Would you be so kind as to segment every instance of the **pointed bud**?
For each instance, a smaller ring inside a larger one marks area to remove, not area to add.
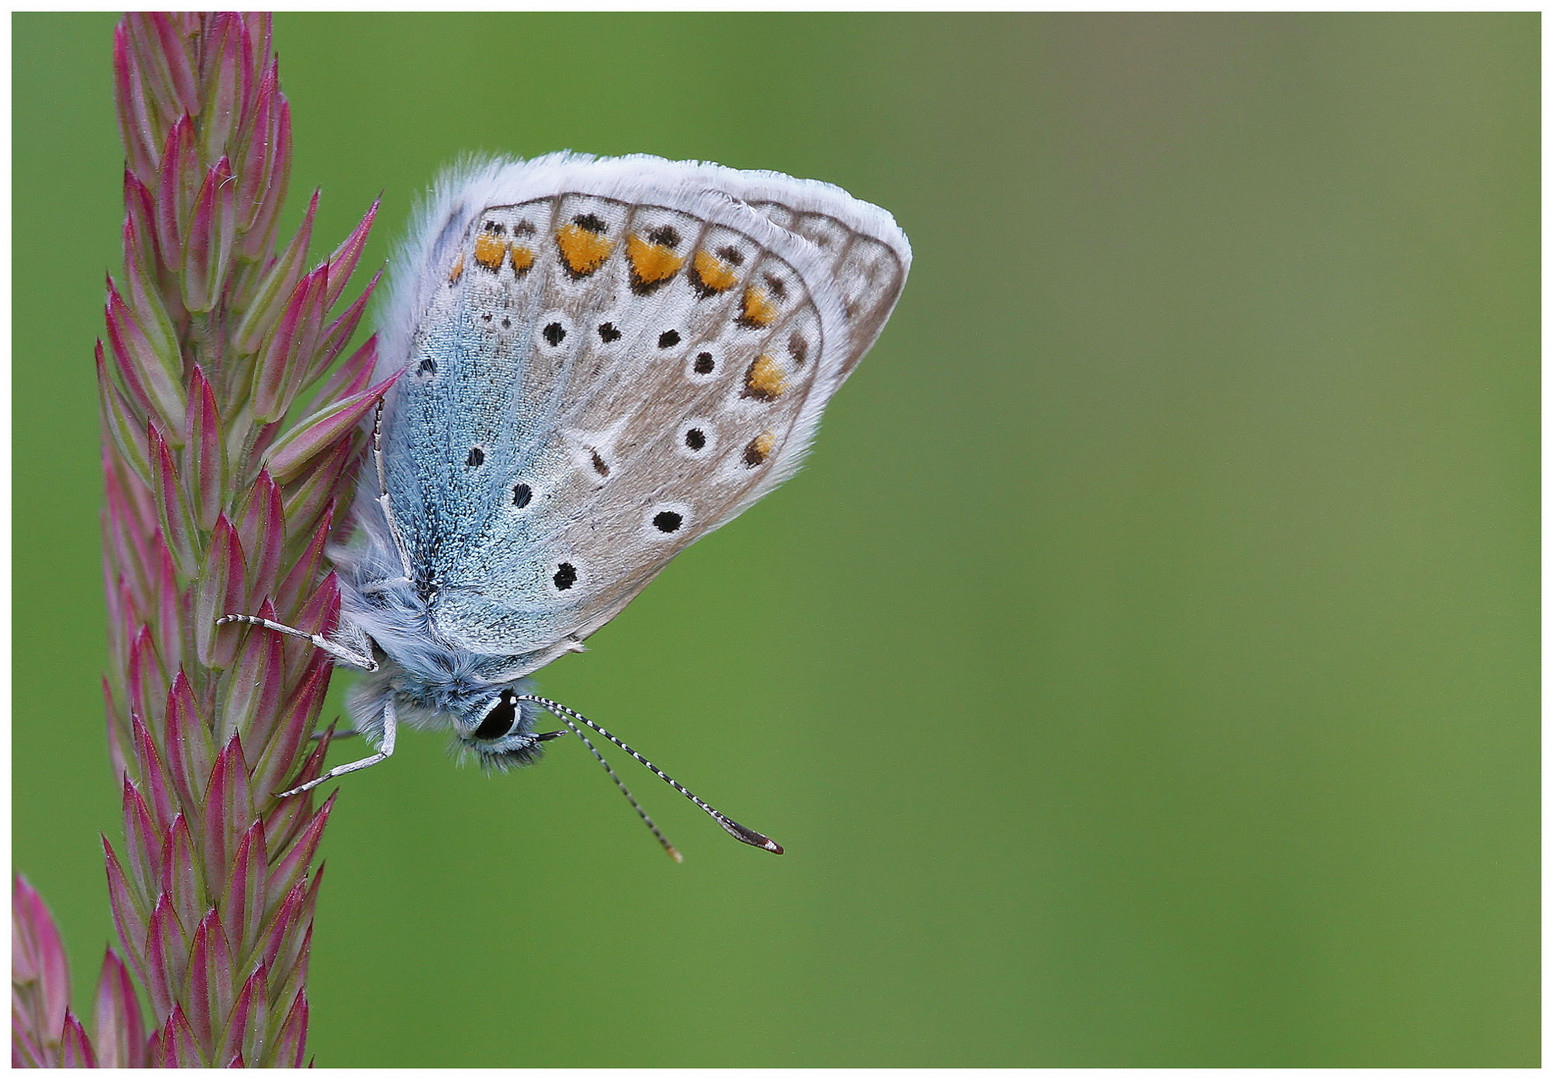
[[[65,1021],[70,995],[68,964],[62,940],[52,917],[41,897],[25,878],[18,874],[13,880],[13,930],[12,947],[13,995],[17,984],[33,984],[37,1015],[31,1017],[30,1027],[34,1032],[51,1034],[60,1031]]]
[[[183,652],[183,632],[186,624],[185,613],[186,597],[178,588],[172,557],[161,537],[156,536],[156,570],[155,642],[158,658],[177,658]]]
[[[136,906],[149,911],[160,890],[162,871],[162,853],[165,839],[154,823],[149,808],[137,789],[126,776],[123,781],[122,810],[125,831],[126,859],[129,863],[131,883],[135,890]]]
[[[326,305],[326,309],[332,309],[343,293],[357,265],[381,202],[380,196],[371,206],[353,230],[331,255],[328,261],[329,279],[331,283]]]
[[[158,836],[165,837],[177,813],[177,804],[162,757],[138,713],[131,712],[132,737],[140,772],[139,790],[152,814]]]
[[[247,591],[245,560],[241,542],[224,514],[219,514],[213,528],[207,558],[193,589],[193,626],[196,652],[201,664],[223,671],[233,662],[244,628],[238,624],[216,625],[223,615],[248,613],[241,610]]]
[[[286,789],[283,785],[292,771],[298,755],[315,726],[327,693],[333,666],[326,655],[319,653],[306,670],[298,688],[290,695],[275,735],[267,742],[253,776],[254,791],[260,800],[268,799]]]
[[[327,454],[297,480],[284,486],[282,493],[288,527],[300,535],[309,535],[322,516],[333,506],[335,480],[346,473],[367,440],[364,432],[357,437],[336,442]]]
[[[180,354],[163,355],[157,352],[124,302],[110,276],[107,281],[106,328],[116,368],[131,396],[181,443],[182,425],[185,409]]]
[[[74,1014],[67,1011],[61,1041],[61,1068],[97,1068],[97,1060],[91,1043],[79,1021]]]
[[[232,959],[229,946],[215,909],[211,909],[200,922],[194,934],[191,949],[187,999],[190,1025],[204,1060],[213,1060],[217,1049],[216,1040],[222,1024],[230,1012],[235,997],[232,982]]]
[[[191,60],[181,33],[166,13],[140,13],[126,17],[141,60],[151,100],[166,102],[175,113],[198,114],[200,107],[198,88]]]
[[[258,478],[250,492],[236,528],[244,550],[248,555],[248,586],[243,611],[256,611],[275,591],[285,547],[286,532],[280,491],[266,470],[261,468]]]
[[[144,948],[148,932],[148,913],[138,907],[134,898],[134,892],[107,838],[100,835],[105,857],[111,910],[118,935],[127,950],[128,959],[138,979],[144,984],[149,985],[149,970]]]
[[[174,821],[164,844],[163,861],[163,899],[169,901],[182,941],[186,946],[190,930],[198,921],[204,908],[201,897],[199,866],[190,829],[186,819],[181,813]],[[181,961],[177,971],[182,971]]]
[[[252,399],[255,418],[267,423],[280,419],[289,407],[317,348],[323,328],[324,306],[328,285],[326,265],[305,276],[293,292],[278,322],[262,347],[254,372]]]
[[[220,511],[227,465],[222,438],[223,431],[213,389],[205,377],[200,365],[195,365],[190,378],[187,408],[183,471],[191,480],[195,519],[201,528],[207,531],[212,528]]]
[[[199,165],[192,121],[183,115],[173,125],[167,134],[156,187],[156,223],[157,241],[165,261],[172,263],[181,258],[185,231],[203,176]]]
[[[247,84],[252,77],[251,45],[240,17],[232,13],[219,13],[212,18],[206,34],[201,92],[200,133],[204,160],[216,160],[227,153],[229,142],[240,123],[243,104],[248,93]]]
[[[188,229],[183,256],[182,277],[184,304],[190,312],[208,312],[220,299],[235,236],[235,199],[236,187],[228,159],[222,157],[206,174],[195,201]]]
[[[167,766],[172,785],[183,805],[192,808],[198,807],[216,755],[209,727],[200,713],[188,678],[180,666],[168,693],[164,733]]]
[[[204,798],[205,811],[203,829],[204,864],[212,874],[225,871],[240,837],[254,821],[255,817],[239,735],[233,735],[216,760]],[[212,880],[212,892],[219,892],[227,882]]]
[[[169,446],[161,431],[153,422],[148,431],[160,524],[168,548],[173,556],[180,578],[186,580],[193,578],[198,568],[195,546],[197,542],[196,526],[187,500],[184,496]]]
[[[134,986],[124,964],[110,945],[106,951],[95,998],[94,1028],[100,1065],[105,1068],[140,1068],[145,1064],[146,1032]]]
[[[297,621],[292,625],[306,633],[327,636],[334,630],[338,617],[340,600],[337,574],[330,572],[314,591],[297,615]],[[288,637],[285,652],[286,670],[298,673],[318,652],[309,640]]]
[[[308,1006],[305,994],[298,994],[283,1025],[276,1044],[274,1063],[281,1067],[301,1068],[304,1063],[308,1018]]]
[[[238,732],[248,732],[255,746],[263,745],[265,733],[272,729],[277,719],[282,690],[283,656],[281,635],[265,630],[250,634],[225,687],[226,696],[218,713],[219,737],[229,739]],[[259,617],[274,620],[274,608],[267,603],[259,611]]]
[[[170,899],[162,895],[153,911],[146,934],[147,990],[151,999],[154,1015],[166,1015],[172,1010],[182,978],[186,956]]]
[[[308,822],[295,842],[279,859],[269,874],[268,890],[269,900],[272,905],[281,900],[291,888],[302,882],[319,843],[338,794],[337,790],[330,795],[323,805]],[[280,970],[273,961],[270,966],[274,970]]]
[[[221,1055],[237,1055],[256,1064],[262,1063],[263,1050],[267,1049],[268,1019],[268,992],[265,966],[260,964],[249,976],[239,993],[226,1028],[227,1032]]]
[[[95,360],[97,367],[99,395],[104,432],[128,467],[146,484],[152,483],[147,454],[144,415],[127,400],[115,381],[108,375],[101,340],[96,343]]]
[[[274,96],[274,104],[271,143],[265,158],[265,184],[262,198],[254,210],[248,231],[244,234],[242,244],[243,253],[251,258],[261,258],[273,250],[281,206],[284,200],[289,183],[289,171],[291,152],[291,124],[289,104],[284,95],[277,90]]]
[[[360,296],[335,320],[325,328],[312,364],[306,377],[306,382],[311,382],[323,376],[338,357],[355,333],[365,309],[381,277],[381,271],[370,280]],[[319,396],[318,401],[328,400]]]
[[[233,858],[232,871],[221,898],[220,908],[226,934],[237,955],[247,956],[259,940],[265,909],[267,873],[267,845],[262,821],[255,821],[242,835]]]
[[[115,27],[113,54],[116,100],[120,131],[127,161],[127,168],[145,183],[150,184],[157,174],[160,157],[161,138],[146,104],[143,84],[138,65],[133,56],[125,23]]]
[[[315,587],[324,549],[328,541],[333,521],[332,507],[327,507],[306,548],[294,561],[291,569],[278,591],[275,599],[278,613],[283,621],[290,625],[295,625],[294,620],[299,609]]]
[[[299,422],[271,448],[266,457],[266,466],[278,482],[284,483],[297,478],[341,439],[348,440],[352,432],[375,407],[382,396],[398,377],[398,373],[361,392],[335,402]]]
[[[154,1064],[167,1068],[184,1068],[197,1067],[205,1064],[200,1057],[196,1039],[181,1005],[174,1005],[163,1031],[159,1049],[159,1060]]]
[[[243,315],[233,336],[235,346],[240,353],[257,353],[265,339],[279,321],[291,296],[302,278],[320,193],[315,190],[301,223],[288,246],[261,278],[252,300]]]

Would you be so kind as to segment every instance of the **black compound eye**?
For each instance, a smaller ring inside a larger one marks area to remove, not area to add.
[[[511,689],[503,691],[501,697],[485,716],[473,734],[476,739],[491,741],[498,739],[510,732],[518,717],[518,710]]]

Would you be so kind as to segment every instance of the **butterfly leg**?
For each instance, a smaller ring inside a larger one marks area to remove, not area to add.
[[[335,767],[317,778],[292,789],[280,793],[277,797],[283,798],[303,793],[312,789],[333,778],[364,769],[381,762],[392,756],[395,746],[397,721],[392,696],[385,698],[383,738],[378,751],[369,757]]]
[[[352,641],[348,644],[331,641],[319,634],[314,634],[257,616],[238,614],[227,614],[217,620],[217,626],[232,623],[241,623],[259,626],[281,633],[309,640],[314,646],[350,666],[367,671],[377,671],[378,664],[371,654],[370,647],[366,641]]]
[[[377,500],[383,513],[403,567],[406,579],[414,581],[414,575],[409,557],[395,519],[387,486],[385,459],[382,446],[382,425],[384,405],[380,398],[376,407],[372,434],[374,459],[379,482],[380,493]]]

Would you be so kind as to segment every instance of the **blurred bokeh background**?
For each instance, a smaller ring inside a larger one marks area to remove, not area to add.
[[[296,131],[290,222],[318,184],[320,254],[383,192],[370,261],[387,257],[420,188],[465,150],[647,152],[824,178],[892,210],[915,244],[915,268],[892,324],[829,412],[809,465],[795,480],[681,558],[580,655],[543,672],[541,688],[622,734],[715,804],[788,845],[781,860],[735,844],[680,798],[622,760],[622,772],[687,856],[679,867],[664,856],[580,745],[557,745],[541,767],[500,778],[450,766],[441,737],[409,732],[391,764],[347,780],[323,846],[328,868],[312,947],[312,1049],[325,1065],[1536,1065],[1539,1053],[1539,19],[1537,15],[1091,16],[288,16],[274,34]],[[84,1004],[111,929],[97,832],[120,835],[97,684],[104,644],[92,339],[101,333],[102,272],[119,264],[120,151],[112,106],[109,15],[13,15],[13,865],[36,883],[61,923]]]

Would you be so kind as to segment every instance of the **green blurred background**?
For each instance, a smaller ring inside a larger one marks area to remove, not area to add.
[[[320,253],[383,191],[370,260],[386,257],[419,189],[464,150],[644,152],[822,177],[892,210],[915,244],[914,274],[884,337],[830,410],[810,463],[797,479],[681,558],[581,655],[543,672],[542,689],[620,732],[715,804],[788,845],[781,860],[740,846],[639,769],[623,772],[688,858],[669,862],[580,746],[558,745],[540,768],[498,779],[449,766],[442,737],[411,732],[391,764],[346,781],[323,848],[329,865],[312,946],[312,1048],[326,1065],[1526,1065],[1539,1062],[1539,16],[279,16],[274,36],[296,129],[290,222],[320,184]],[[97,831],[120,835],[97,686],[104,647],[92,339],[101,332],[102,272],[119,264],[119,149],[110,90],[111,15],[13,16],[13,856],[61,920],[83,1004],[111,932]]]

